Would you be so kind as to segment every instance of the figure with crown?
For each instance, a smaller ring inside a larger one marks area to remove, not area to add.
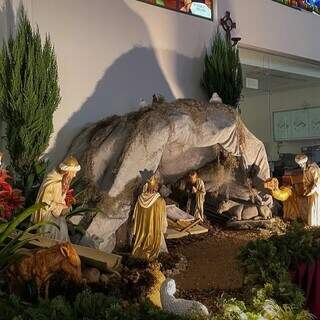
[[[164,237],[167,228],[166,207],[165,201],[158,192],[159,188],[159,182],[157,176],[152,176],[144,186],[143,191],[139,197],[135,206],[133,217],[133,232],[134,240],[132,254],[134,257],[146,260],[153,260],[157,258],[160,252],[167,252],[167,248]]]
[[[47,175],[40,187],[36,201],[36,203],[45,203],[48,205],[44,208],[39,210],[33,214],[31,220],[33,223],[46,222],[51,222],[51,224],[46,224],[42,226],[40,232],[44,233],[46,237],[61,241],[66,241],[70,242],[65,215],[68,212],[69,208],[66,202],[66,196],[71,182],[81,168],[77,160],[73,156],[69,156],[54,170]]]

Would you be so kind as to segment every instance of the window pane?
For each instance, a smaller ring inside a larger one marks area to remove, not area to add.
[[[310,11],[311,12],[315,12],[319,14],[320,12],[320,0],[272,0],[274,1],[297,9]]]
[[[140,1],[169,9],[196,16],[202,17],[208,19],[212,19],[213,5],[213,0],[138,0]]]

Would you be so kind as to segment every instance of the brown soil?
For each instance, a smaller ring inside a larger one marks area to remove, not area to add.
[[[178,287],[187,296],[192,293],[198,296],[206,296],[211,295],[210,292],[222,292],[239,291],[243,285],[243,275],[237,258],[240,252],[241,247],[245,246],[248,242],[255,239],[268,237],[270,233],[264,233],[252,231],[213,230],[212,230],[207,234],[171,241],[168,246],[171,253],[184,255],[187,260],[187,269],[174,277]]]

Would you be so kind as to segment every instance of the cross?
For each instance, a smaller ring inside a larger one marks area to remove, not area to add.
[[[231,31],[234,29],[236,29],[236,23],[231,19],[231,15],[229,11],[226,11],[225,17],[221,18],[220,23],[222,27],[226,33],[226,39],[229,41],[231,41]]]

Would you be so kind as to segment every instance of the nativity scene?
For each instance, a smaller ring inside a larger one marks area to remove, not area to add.
[[[152,92],[145,86],[145,97],[136,97],[136,104],[130,109],[112,114],[108,112],[83,125],[72,126],[72,136],[55,141],[57,145],[63,144],[65,153],[59,158],[54,147],[49,152],[50,138],[57,126],[53,120],[56,109],[63,108],[58,77],[58,63],[53,44],[48,36],[43,40],[38,30],[32,27],[27,11],[21,7],[17,29],[1,49],[0,62],[0,114],[5,130],[5,145],[0,157],[0,319],[16,320],[57,319],[108,319],[229,320],[320,319],[318,277],[320,265],[320,170],[316,160],[303,152],[294,155],[294,164],[280,171],[271,170],[270,149],[249,127],[247,119],[242,113],[243,71],[237,44],[240,38],[230,36],[236,26],[228,12],[220,20],[222,30],[214,34],[211,47],[205,53],[201,84],[206,95],[189,98],[167,99],[167,95]],[[114,93],[114,101],[121,98]]]

